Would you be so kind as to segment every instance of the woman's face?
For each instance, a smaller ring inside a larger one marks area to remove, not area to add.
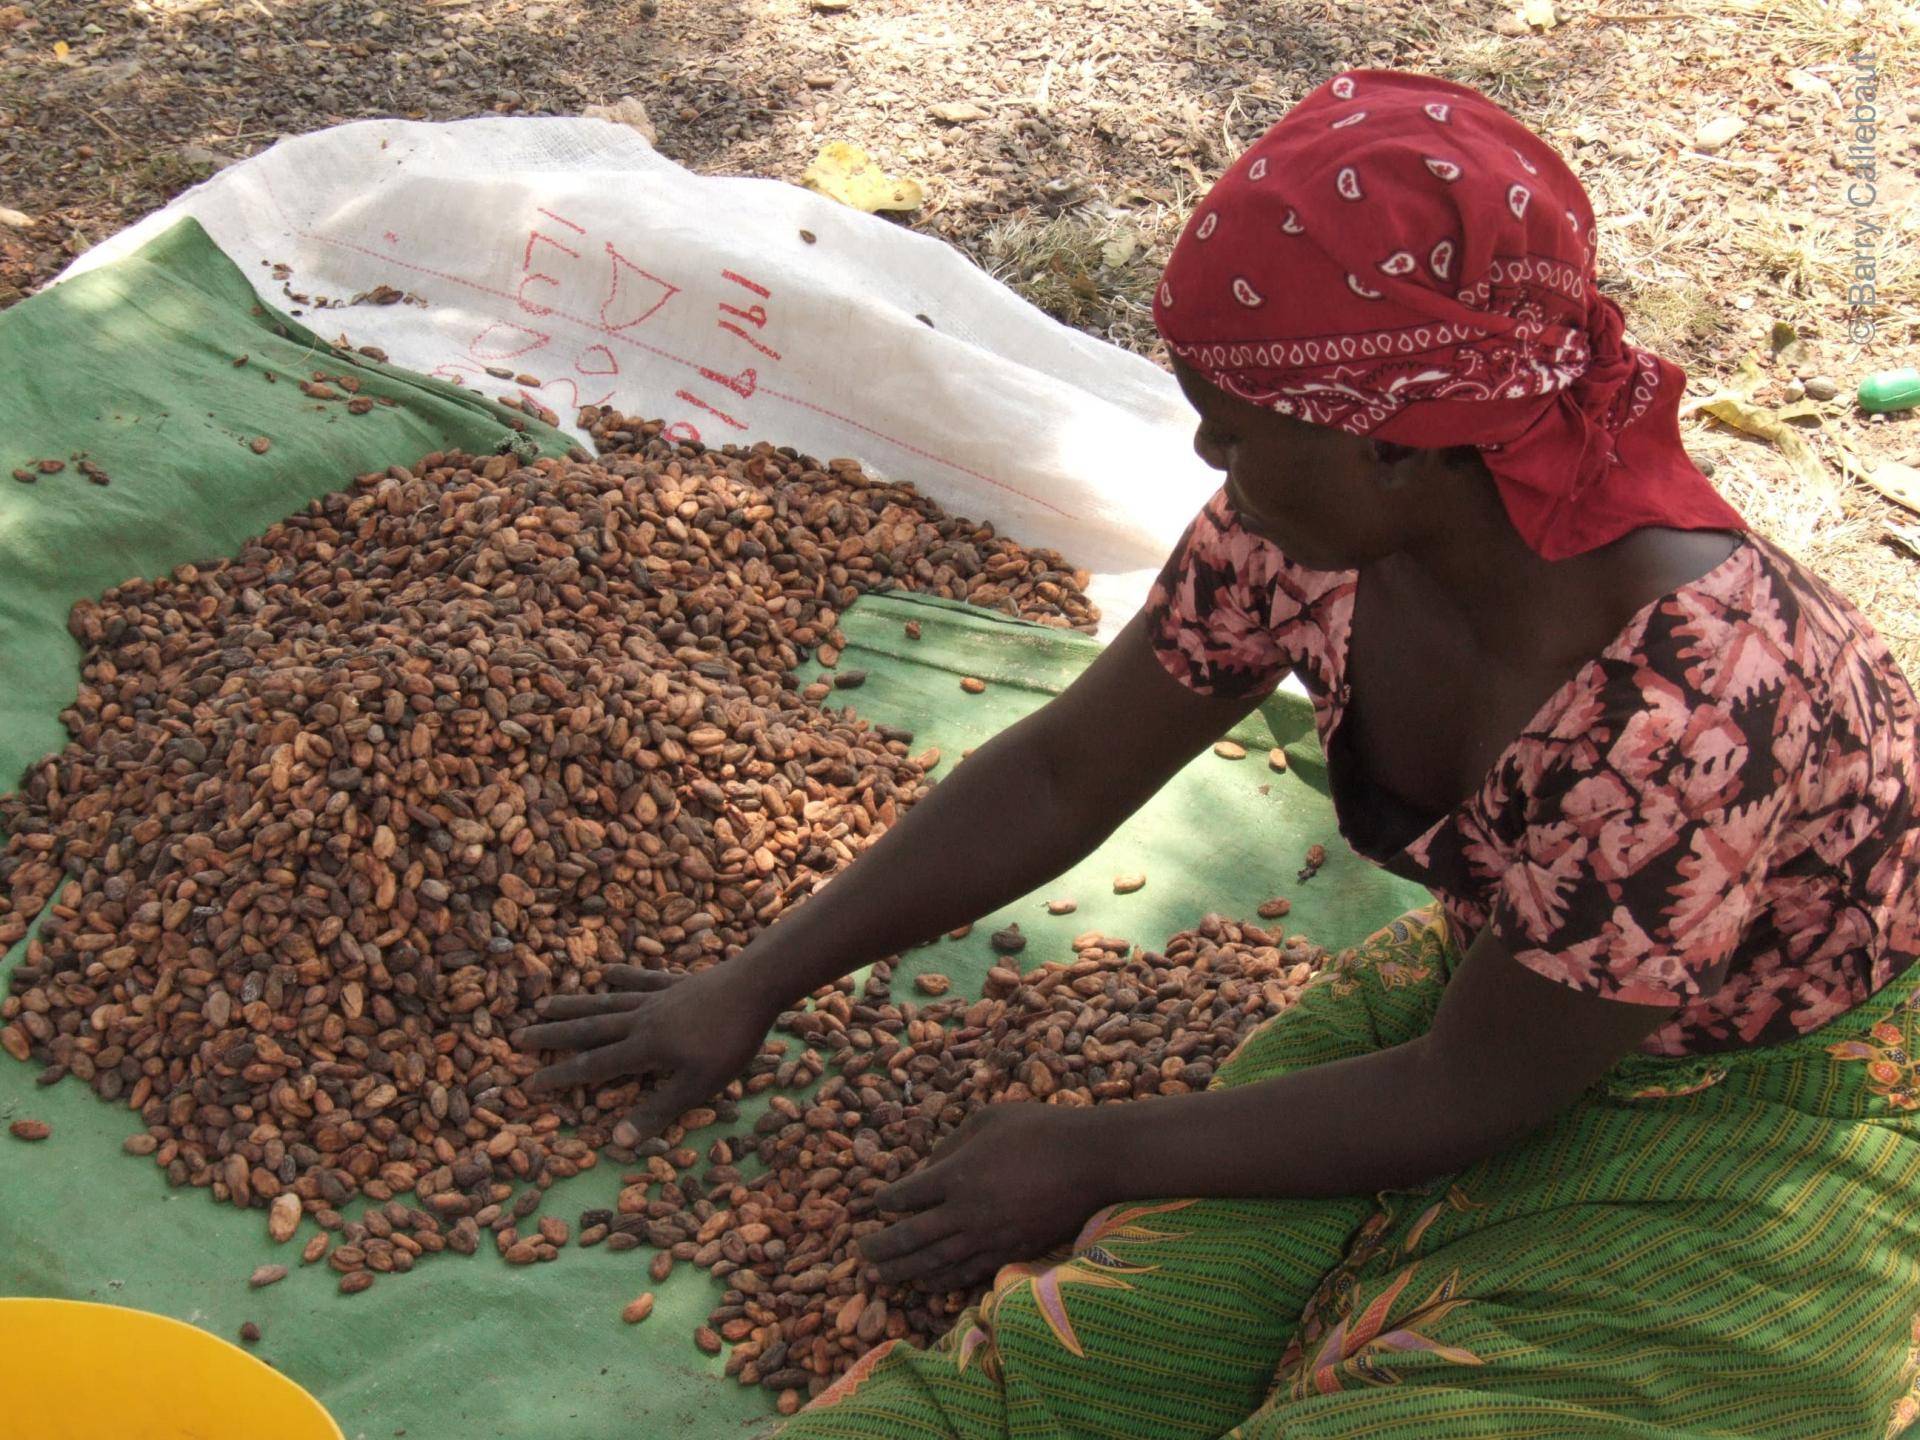
[[[1209,465],[1225,473],[1227,493],[1245,528],[1275,542],[1293,563],[1316,569],[1351,569],[1404,549],[1412,535],[1413,501],[1421,471],[1443,463],[1442,452],[1386,447],[1401,457],[1388,461],[1373,441],[1284,416],[1223,392],[1176,358],[1173,372],[1199,416],[1194,442],[1196,453]]]

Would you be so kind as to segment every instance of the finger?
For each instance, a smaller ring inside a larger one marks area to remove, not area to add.
[[[986,1123],[989,1110],[982,1108],[969,1113],[958,1127],[936,1144],[929,1157],[929,1162],[937,1162],[945,1159],[956,1149],[968,1140]]]
[[[537,1072],[528,1083],[537,1090],[563,1089],[573,1086],[629,1077],[647,1071],[649,1067],[635,1060],[632,1050],[626,1044],[607,1044],[591,1049],[584,1049],[562,1061]]]
[[[874,1197],[877,1208],[894,1213],[924,1210],[946,1199],[947,1174],[944,1165],[929,1163],[879,1192]]]
[[[621,1012],[554,1023],[529,1026],[516,1033],[515,1041],[519,1049],[557,1051],[582,1049],[609,1044],[625,1038],[631,1031],[633,1022],[629,1013]]]
[[[641,1100],[615,1128],[612,1137],[614,1144],[630,1149],[661,1133],[683,1113],[708,1098],[704,1086],[676,1075],[657,1085],[654,1090]]]
[[[919,1214],[864,1237],[859,1245],[869,1263],[881,1266],[943,1239],[954,1233],[957,1226],[953,1215],[943,1207]]]
[[[644,994],[623,993],[555,996],[543,1002],[539,1012],[545,1020],[564,1020],[629,1012],[643,1004],[648,997]]]
[[[923,1278],[962,1264],[977,1254],[980,1242],[976,1234],[969,1232],[959,1232],[925,1246],[899,1259],[879,1265],[881,1282],[896,1285],[919,1282]]]
[[[620,990],[633,991],[650,991],[662,989],[675,983],[679,977],[673,973],[647,969],[627,964],[613,964],[603,972],[603,978],[611,985]]]
[[[955,1291],[968,1292],[982,1284],[992,1276],[1000,1266],[993,1253],[982,1251],[956,1266],[928,1275],[918,1282],[919,1288],[928,1293],[939,1294]]]

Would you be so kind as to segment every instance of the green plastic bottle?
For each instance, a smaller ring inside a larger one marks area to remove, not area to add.
[[[1920,406],[1920,368],[1908,367],[1901,369],[1874,373],[1862,380],[1858,388],[1858,403],[1865,411],[1881,413],[1898,411]]]

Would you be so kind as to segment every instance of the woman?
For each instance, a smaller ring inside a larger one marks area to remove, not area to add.
[[[1171,557],[1148,605],[1067,693],[981,750],[842,878],[723,968],[649,991],[558,1001],[527,1043],[579,1052],[543,1073],[549,1083],[663,1073],[624,1138],[658,1129],[739,1073],[779,1008],[851,968],[994,909],[1070,866],[1292,670],[1312,693],[1344,834],[1362,855],[1430,887],[1437,900],[1344,955],[1242,1047],[1207,1093],[1088,1110],[1008,1104],[974,1116],[931,1163],[880,1197],[901,1219],[867,1244],[882,1278],[946,1291],[998,1276],[989,1297],[931,1351],[882,1346],[786,1428],[785,1437],[1285,1437],[1897,1436],[1920,1411],[1920,1088],[1914,1072],[1920,914],[1914,695],[1861,615],[1744,525],[1687,458],[1677,433],[1678,367],[1623,344],[1620,311],[1595,289],[1593,215],[1578,181],[1547,145],[1473,90],[1422,76],[1356,70],[1317,89],[1237,163],[1200,206],[1170,259],[1155,315],[1200,422],[1195,446],[1227,479]]]

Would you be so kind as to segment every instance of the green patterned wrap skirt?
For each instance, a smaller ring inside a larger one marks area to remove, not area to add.
[[[1236,1201],[1177,1199],[1114,1206],[1091,1217],[1069,1251],[1001,1269],[989,1294],[929,1350],[891,1341],[874,1349],[780,1432],[780,1440],[1080,1440],[1526,1440],[1530,1438],[1893,1440],[1920,1418],[1920,1086],[1914,1061],[1920,973],[1910,973],[1818,1032],[1785,1044],[1690,1060],[1631,1056],[1573,1106],[1521,1144],[1418,1189],[1343,1199]],[[1392,1046],[1425,1032],[1457,955],[1437,908],[1413,912],[1327,964],[1295,1005],[1254,1032],[1215,1078],[1222,1089]]]

